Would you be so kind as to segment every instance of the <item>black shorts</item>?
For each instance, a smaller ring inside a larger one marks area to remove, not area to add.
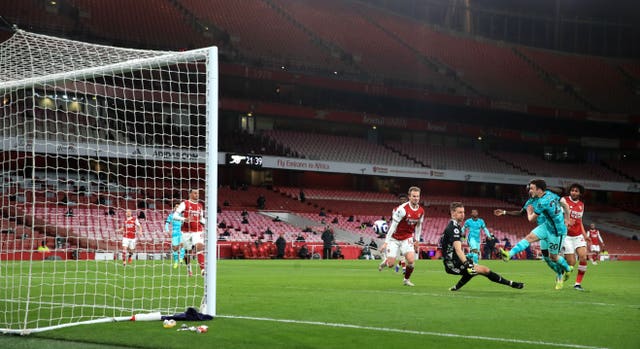
[[[460,261],[456,259],[454,260],[446,260],[446,258],[443,262],[445,270],[448,274],[459,275],[469,274],[468,273],[466,269]]]

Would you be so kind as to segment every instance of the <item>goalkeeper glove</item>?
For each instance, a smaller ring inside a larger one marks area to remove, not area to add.
[[[464,262],[463,266],[466,268],[468,274],[473,275],[477,274],[477,273],[474,268],[474,264],[472,260],[468,259]]]

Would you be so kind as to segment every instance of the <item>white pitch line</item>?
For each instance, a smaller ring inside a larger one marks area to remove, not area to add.
[[[321,326],[340,328],[345,328],[374,331],[412,334],[430,336],[481,340],[499,342],[536,345],[539,346],[550,346],[570,348],[589,349],[609,349],[605,347],[585,346],[586,345],[558,343],[539,341],[522,340],[518,339],[501,338],[478,336],[427,331],[409,330],[389,328],[380,327],[364,326],[348,324],[322,322],[298,320],[284,319],[267,318],[244,316],[230,315],[217,315],[215,317],[224,318],[274,322]]]

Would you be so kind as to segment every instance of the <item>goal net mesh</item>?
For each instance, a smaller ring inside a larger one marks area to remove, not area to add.
[[[183,261],[174,268],[171,235],[165,228],[165,222],[175,204],[187,199],[189,189],[198,189],[204,210],[215,209],[215,202],[206,206],[205,194],[215,193],[216,181],[206,181],[210,164],[217,158],[217,136],[209,137],[211,123],[217,123],[217,106],[211,107],[211,94],[217,92],[209,82],[217,79],[217,57],[211,48],[177,53],[118,48],[67,40],[18,30],[0,45],[0,113],[2,209],[0,230],[0,332],[24,333],[90,322],[128,318],[137,313],[159,312],[164,315],[184,312],[187,307],[200,307],[205,296],[208,275],[202,276],[193,249],[184,253],[191,258],[192,277]],[[124,254],[122,244],[127,209],[140,223],[134,252]],[[216,254],[205,250],[207,258]]]

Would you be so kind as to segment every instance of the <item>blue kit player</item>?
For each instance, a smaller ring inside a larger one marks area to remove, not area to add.
[[[541,241],[541,250],[547,248],[549,252],[549,258],[551,262],[558,264],[560,271],[564,271],[564,280],[568,279],[569,275],[573,269],[560,254],[564,240],[567,234],[567,227],[564,222],[568,220],[569,209],[565,201],[562,201],[558,195],[548,190],[545,181],[541,179],[535,179],[530,181],[529,185],[530,203],[526,208],[527,217],[530,222],[536,221],[538,226],[527,235],[524,239],[520,241],[508,252],[502,249],[500,251],[505,261],[509,260],[513,256],[524,250],[532,243],[537,241]],[[550,262],[548,263],[551,268],[555,269]]]
[[[473,263],[477,264],[479,260],[479,256],[481,236],[481,232],[484,231],[488,238],[491,238],[492,236],[487,228],[483,219],[478,217],[478,210],[474,209],[471,212],[471,218],[466,220],[463,227],[463,231],[468,229],[467,240],[469,247],[470,251],[466,256],[474,261]]]
[[[174,207],[168,216],[165,223],[165,233],[171,233],[172,243],[173,267],[174,269],[178,267],[179,261],[184,258],[185,251],[183,246],[182,235],[181,229],[182,221],[174,218],[174,214],[179,205],[180,204],[175,203]]]

